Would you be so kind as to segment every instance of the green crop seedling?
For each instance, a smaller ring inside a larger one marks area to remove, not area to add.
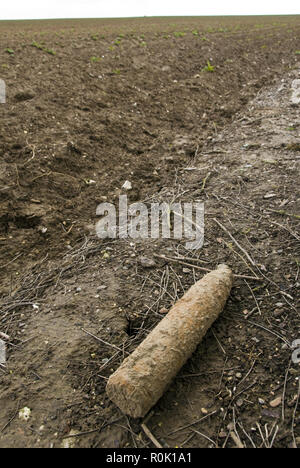
[[[215,66],[211,65],[210,61],[208,59],[207,64],[204,68],[203,71],[208,72],[215,72]]]
[[[177,38],[181,38],[185,36],[185,33],[183,32],[174,32],[174,36]]]

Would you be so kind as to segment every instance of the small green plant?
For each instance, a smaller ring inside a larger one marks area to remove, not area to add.
[[[4,51],[10,55],[14,55],[14,50],[9,48],[8,48]]]
[[[183,32],[174,32],[174,36],[177,38],[181,38],[185,36],[186,34]]]
[[[117,69],[112,72],[116,75],[120,75],[121,74],[121,70],[119,69]]]
[[[92,40],[97,41],[99,38],[100,37],[96,34],[93,34],[91,37]]]
[[[203,41],[208,41],[208,37],[207,39],[204,35],[201,39]]]
[[[119,46],[121,44],[121,40],[117,39],[118,40],[115,40],[114,44],[115,46]]]
[[[199,34],[197,30],[193,30],[192,33],[194,36],[199,36]]]
[[[300,55],[300,50],[296,51],[295,52],[296,55]]]
[[[215,66],[211,65],[210,61],[208,59],[207,64],[204,68],[203,71],[208,72],[214,72],[215,70]]]
[[[36,42],[35,40],[31,45],[39,50],[43,50],[42,51],[54,56],[55,54],[56,56],[56,52],[52,49],[49,49],[45,47],[41,44]]]
[[[44,51],[45,52],[49,54],[54,56],[55,54],[56,56],[56,52],[52,49],[43,48],[45,49],[43,49]]]
[[[93,63],[97,63],[101,61],[101,57],[93,56],[90,58],[90,61]]]
[[[40,50],[43,50],[43,46],[35,41],[33,41],[31,45],[36,48]]]

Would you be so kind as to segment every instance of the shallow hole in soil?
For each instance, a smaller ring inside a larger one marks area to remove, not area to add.
[[[147,325],[145,323],[143,326],[143,318],[137,318],[128,321],[128,326],[126,330],[127,335],[130,337],[134,337],[138,335],[141,331],[141,327],[146,328]]]
[[[135,320],[128,320],[128,325],[126,330],[125,330],[128,336],[130,337],[134,337],[137,335],[139,326],[140,326],[139,323],[141,321]]]
[[[36,227],[40,224],[40,217],[36,216],[24,216],[20,215],[22,216],[17,216],[13,218],[14,223],[18,229],[32,229]]]

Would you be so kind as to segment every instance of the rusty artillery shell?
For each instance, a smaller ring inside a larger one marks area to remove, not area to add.
[[[227,265],[219,265],[217,269],[207,274],[190,289],[172,308],[167,315],[155,328],[130,356],[128,356],[117,370],[109,379],[106,389],[109,398],[126,414],[136,418],[144,417],[161,397],[170,383],[195,350],[200,342],[223,309],[230,293],[233,282],[233,274]]]

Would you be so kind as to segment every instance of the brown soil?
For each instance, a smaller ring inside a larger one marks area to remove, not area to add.
[[[72,443],[77,447],[151,447],[137,420],[125,418],[104,393],[108,376],[118,367],[126,352],[132,352],[176,300],[203,272],[156,258],[156,266],[146,271],[138,261],[141,255],[153,258],[153,254],[196,256],[184,250],[184,243],[169,241],[102,242],[95,237],[96,206],[103,201],[116,202],[126,179],[133,183],[130,200],[203,200],[206,204],[206,236],[204,248],[196,253],[207,269],[226,262],[238,273],[263,277],[261,282],[237,280],[224,313],[158,404],[147,425],[164,446],[176,447],[236,446],[229,433],[235,431],[246,446],[263,446],[274,440],[274,447],[287,447],[299,443],[298,382],[299,368],[291,362],[291,343],[299,337],[299,313],[296,302],[299,273],[297,190],[299,147],[299,108],[289,105],[291,82],[299,72],[300,19],[296,17],[269,18],[101,20],[0,23],[0,73],[8,88],[7,104],[0,106],[2,125],[0,131],[0,218],[1,298],[0,331],[10,335],[7,369],[0,369],[0,447],[46,447]],[[18,410],[26,406],[33,411],[27,424],[18,419]],[[123,353],[88,335],[83,329],[101,339],[124,349]],[[254,263],[234,242],[214,220],[225,226]],[[269,404],[282,394],[284,403],[274,409]],[[213,73],[203,71],[208,59],[215,68]],[[208,412],[213,414],[193,426]],[[266,438],[265,423],[272,435]],[[67,439],[70,432],[81,435]]]

